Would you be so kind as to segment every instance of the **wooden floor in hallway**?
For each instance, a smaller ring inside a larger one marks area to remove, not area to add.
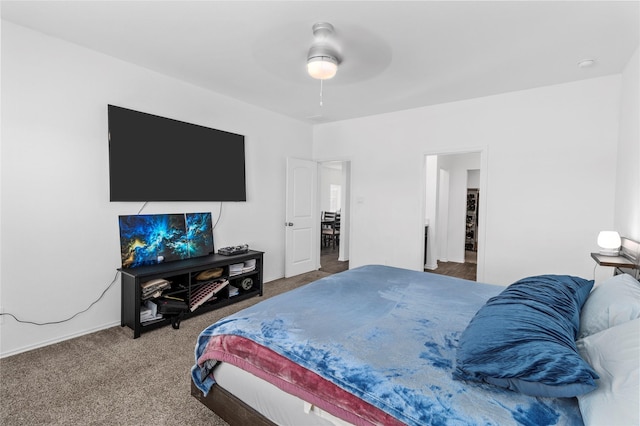
[[[477,265],[476,260],[478,252],[466,251],[465,256],[465,263],[453,262],[443,262],[439,261],[437,262],[438,266],[436,269],[432,270],[425,269],[425,272],[429,272],[444,275],[451,276],[468,280],[476,281],[477,273]]]
[[[338,261],[339,251],[339,247],[331,248],[333,247],[321,247],[321,266],[320,271],[332,273],[336,273],[348,270],[349,268],[349,261]]]
[[[442,262],[438,261],[438,267],[434,270],[429,270],[425,269],[425,272],[429,272],[444,275],[475,281],[477,275],[476,252],[468,251],[465,254],[465,263],[451,262]],[[331,273],[338,273],[349,269],[349,261],[338,261],[339,248],[321,247],[321,266],[320,271]]]

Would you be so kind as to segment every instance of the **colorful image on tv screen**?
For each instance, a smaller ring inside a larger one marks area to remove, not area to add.
[[[210,213],[191,213],[187,214],[164,214],[119,216],[120,238],[122,267],[129,268],[207,255],[213,252],[213,239]]]
[[[211,213],[188,213],[185,215],[186,219],[186,230],[188,257],[195,257],[204,256],[214,252],[213,236],[212,231],[212,222]]]

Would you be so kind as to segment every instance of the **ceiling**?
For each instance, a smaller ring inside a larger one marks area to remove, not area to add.
[[[302,1],[2,1],[2,18],[9,21],[272,111],[312,123],[329,122],[620,73],[639,43],[640,1]],[[334,25],[343,58],[336,77],[323,83],[323,106],[320,106],[320,82],[306,75],[306,55],[313,40],[312,25],[322,20]],[[580,69],[576,63],[587,58],[596,59],[595,66]]]

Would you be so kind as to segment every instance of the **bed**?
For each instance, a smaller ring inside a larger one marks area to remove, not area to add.
[[[576,277],[552,275],[529,277],[507,287],[488,285],[440,275],[377,265],[369,265],[336,274],[266,300],[223,319],[205,329],[198,338],[192,372],[192,394],[230,424],[353,425],[445,425],[491,424],[560,425],[599,424],[605,411],[622,423],[638,421],[638,337],[640,330],[640,283],[628,274],[621,274],[593,289],[593,281]],[[600,359],[614,341],[616,350]],[[609,371],[620,371],[616,377],[609,377]],[[523,329],[532,335],[521,339]],[[621,389],[625,396],[616,400]]]

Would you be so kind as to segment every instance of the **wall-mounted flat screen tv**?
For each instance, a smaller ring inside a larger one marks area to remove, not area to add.
[[[245,155],[244,136],[116,106],[108,105],[109,155],[110,201],[246,201]]]

